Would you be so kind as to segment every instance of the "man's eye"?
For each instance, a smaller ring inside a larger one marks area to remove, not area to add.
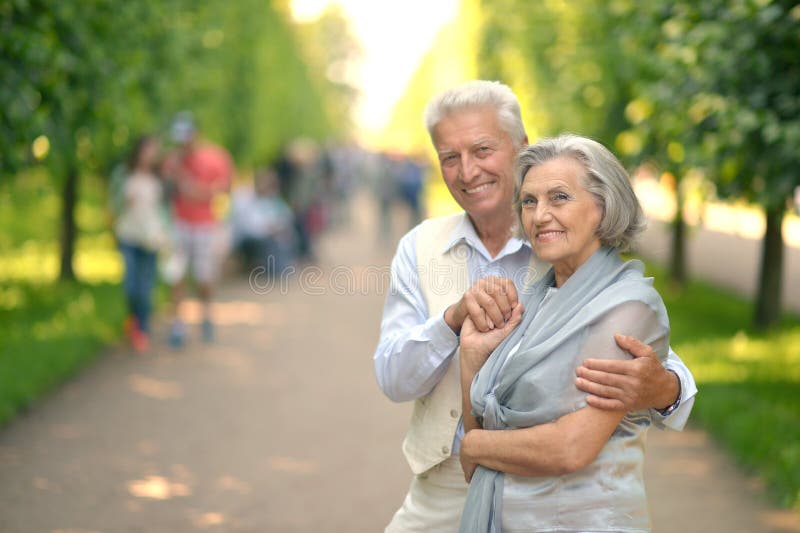
[[[458,159],[457,158],[454,154],[450,156],[446,156],[440,159],[441,164],[449,164],[454,162]]]

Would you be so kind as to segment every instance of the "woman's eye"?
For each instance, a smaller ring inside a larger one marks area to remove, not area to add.
[[[558,193],[555,193],[552,197],[553,202],[554,201],[561,202],[569,200],[569,195],[565,193],[561,192]]]
[[[532,207],[536,205],[536,203],[535,199],[531,198],[523,198],[521,202],[522,207]]]

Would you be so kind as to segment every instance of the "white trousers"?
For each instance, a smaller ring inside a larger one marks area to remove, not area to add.
[[[448,533],[457,532],[468,489],[458,456],[453,456],[428,471],[413,478],[409,490],[401,507],[395,514],[391,522],[384,531],[388,533]]]

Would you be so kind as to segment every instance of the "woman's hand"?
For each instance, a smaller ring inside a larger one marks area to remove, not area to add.
[[[460,342],[460,355],[462,363],[462,370],[466,364],[466,370],[475,373],[481,368],[492,352],[514,329],[521,321],[523,310],[522,303],[517,303],[513,309],[510,317],[503,327],[497,328],[484,332],[479,331],[470,317],[465,320],[461,331]]]
[[[459,458],[466,482],[470,483],[475,471],[477,464],[472,462],[463,455],[460,455]]]

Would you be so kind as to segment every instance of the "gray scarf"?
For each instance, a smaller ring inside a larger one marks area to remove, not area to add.
[[[661,298],[652,287],[652,280],[643,277],[643,264],[635,260],[623,262],[614,248],[602,247],[574,272],[552,298],[545,313],[537,317],[538,309],[549,287],[554,286],[555,277],[552,269],[540,280],[529,288],[522,299],[526,309],[521,324],[496,348],[473,381],[470,392],[473,413],[482,423],[483,429],[496,430],[530,427],[552,421],[584,405],[585,395],[573,386],[574,372],[547,373],[546,379],[570,380],[559,385],[565,390],[575,389],[570,399],[548,398],[546,402],[537,401],[529,394],[530,388],[525,385],[542,379],[546,368],[555,362],[547,360],[549,355],[572,336],[579,335],[606,313],[622,303],[634,301],[644,302],[657,312],[665,325],[669,323]],[[501,526],[504,474],[478,465],[471,481],[459,531],[463,533],[500,533]],[[510,352],[519,343],[519,348],[513,358],[504,366]],[[652,339],[640,339],[647,344]]]

